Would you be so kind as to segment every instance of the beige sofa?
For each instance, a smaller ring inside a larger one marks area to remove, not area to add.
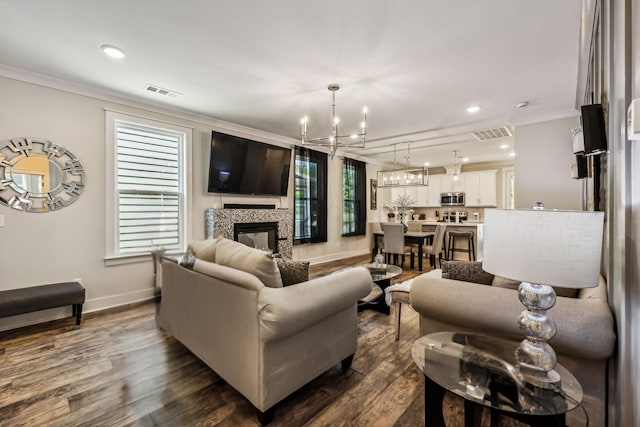
[[[605,426],[605,417],[608,358],[613,354],[616,339],[613,317],[607,301],[607,291],[605,281],[601,278],[598,287],[581,289],[575,298],[558,296],[555,306],[547,312],[557,324],[557,333],[550,343],[556,352],[559,362],[577,377],[581,384],[584,392],[583,406],[588,414],[590,426]],[[518,299],[517,290],[510,288],[497,286],[496,281],[505,280],[496,277],[492,286],[458,280],[444,279],[433,275],[421,275],[415,279],[410,291],[410,304],[420,315],[420,335],[441,331],[457,331],[472,332],[512,339],[515,343],[524,339],[515,320],[524,308]],[[585,417],[576,409],[568,418],[577,417],[582,421]]]
[[[328,369],[342,361],[345,370],[349,366],[357,345],[356,302],[371,291],[371,276],[365,268],[356,268],[289,286],[268,287],[253,274],[219,263],[196,259],[191,269],[165,259],[162,265],[161,327],[183,344],[233,387],[246,397],[258,409],[258,417],[262,423],[268,423],[273,415],[273,406],[278,402]],[[255,258],[240,256],[248,264],[255,265]],[[212,258],[220,260],[221,252],[219,244],[217,252]]]

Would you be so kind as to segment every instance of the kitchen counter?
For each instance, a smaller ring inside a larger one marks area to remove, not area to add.
[[[479,225],[483,225],[483,222],[467,221],[463,221],[462,223],[444,222],[437,221],[433,220],[426,220],[424,221],[420,221],[425,225],[432,225],[434,226],[440,224],[445,224],[449,226],[473,227],[477,227]]]
[[[476,221],[465,221],[461,223],[445,222],[441,222],[433,220],[422,221],[423,227],[426,231],[431,231],[432,227],[434,230],[436,225],[443,224],[447,225],[447,231],[474,231],[474,245],[476,260],[481,261],[483,256],[482,245],[483,247],[483,235],[484,223]],[[459,260],[469,259],[465,252],[454,252],[454,259]],[[467,247],[467,242],[461,241],[455,245],[462,248]],[[445,244],[448,249],[448,239],[445,235]]]

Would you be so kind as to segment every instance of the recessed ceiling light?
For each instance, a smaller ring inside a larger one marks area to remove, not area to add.
[[[509,152],[509,156],[514,157],[515,157],[516,153],[515,152],[511,152],[510,154]]]
[[[465,157],[463,158],[462,159],[463,162],[468,162],[469,160],[469,158],[467,157]]]
[[[529,103],[528,101],[524,101],[517,104],[516,105],[517,108],[520,109],[528,107]]]
[[[101,48],[105,54],[112,58],[121,59],[125,56],[125,54],[123,50],[115,46],[111,45],[102,45]]]
[[[480,109],[481,108],[477,105],[474,105],[467,108],[467,110],[468,113],[475,113],[479,111]]]
[[[507,144],[504,144],[500,145],[500,148],[503,149],[503,150],[508,148],[510,146]]]
[[[431,164],[429,162],[425,162],[424,165],[424,166],[428,166]]]

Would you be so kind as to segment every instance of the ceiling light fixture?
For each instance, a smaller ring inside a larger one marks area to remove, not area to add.
[[[457,150],[453,150],[454,156],[454,171],[452,179],[455,181],[456,181],[459,179],[460,171],[458,168],[457,161],[459,157],[457,154],[458,152]]]
[[[500,148],[503,149],[503,150],[508,148],[510,146],[507,144],[504,144],[500,145]]]
[[[480,109],[481,108],[477,105],[474,105],[467,108],[467,110],[468,113],[475,113],[479,111]]]
[[[407,165],[405,169],[398,169],[396,166],[396,146],[402,143],[392,143],[394,151],[394,162],[392,170],[386,170],[378,171],[377,176],[377,183],[378,187],[384,187],[409,186],[413,187],[422,186],[428,186],[428,182],[429,172],[428,168],[422,167],[410,167],[410,160],[411,156],[410,149],[411,142],[407,142],[407,154],[405,157]],[[427,166],[428,162],[424,165]]]
[[[523,102],[519,102],[521,103],[516,104],[516,106],[518,109],[522,109],[528,107],[529,103],[530,102],[525,101]]]
[[[335,92],[340,89],[339,84],[328,84],[328,90],[332,92],[332,134],[326,137],[321,137],[308,139],[307,134],[307,125],[310,120],[306,116],[301,119],[301,139],[303,145],[309,145],[328,146],[330,150],[330,157],[333,159],[339,146],[353,147],[358,148],[365,148],[367,125],[367,107],[363,107],[363,120],[360,133],[354,133],[346,135],[339,135],[338,125],[340,121],[335,112]],[[343,138],[349,138],[347,141]],[[358,141],[353,141],[358,139]]]
[[[111,45],[102,45],[101,48],[104,53],[108,56],[112,58],[118,59],[122,59],[125,55],[124,51],[121,49],[115,46]]]
[[[509,156],[514,157],[515,157],[516,153],[515,152],[511,152],[510,154],[509,152]]]

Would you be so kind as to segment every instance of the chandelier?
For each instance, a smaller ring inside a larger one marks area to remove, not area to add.
[[[363,120],[361,124],[361,129],[360,133],[354,133],[346,135],[339,135],[339,125],[340,121],[335,112],[335,92],[340,89],[339,84],[328,84],[328,90],[332,92],[332,131],[331,135],[324,137],[320,137],[309,139],[307,135],[307,125],[310,120],[306,116],[301,119],[301,139],[303,145],[310,145],[325,146],[329,147],[331,160],[333,159],[339,146],[361,148],[365,147],[367,124],[367,107],[363,107]]]
[[[461,171],[461,166],[459,169],[458,166],[457,161],[459,157],[458,154],[458,150],[453,150],[454,156],[454,169],[452,179],[456,182],[459,178]]]
[[[424,167],[411,167],[409,162],[411,157],[410,150],[410,146],[411,142],[407,142],[407,154],[405,157],[407,165],[406,168],[396,168],[396,146],[401,143],[393,143],[394,155],[393,169],[389,170],[382,170],[377,172],[377,187],[397,187],[401,186],[406,187],[413,187],[428,186],[429,170]]]

